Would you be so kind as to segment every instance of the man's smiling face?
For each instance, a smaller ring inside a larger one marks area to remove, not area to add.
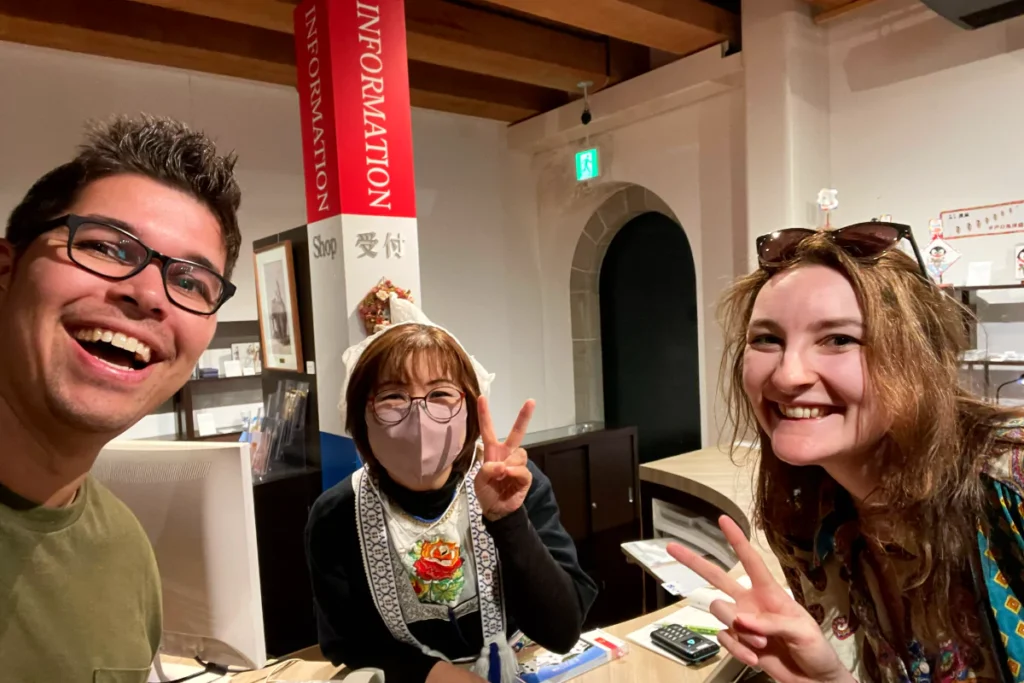
[[[0,363],[0,384],[14,394],[5,397],[17,410],[48,417],[60,426],[96,433],[119,434],[170,398],[188,379],[215,332],[216,318],[187,312],[168,301],[158,260],[127,281],[112,281],[86,271],[68,260],[66,228],[58,228],[35,239],[15,261],[12,245],[0,239],[0,352],[9,362]],[[85,186],[65,213],[110,220],[126,226],[143,244],[165,255],[210,263],[223,274],[227,257],[220,223],[203,203],[183,192],[140,175],[118,174],[97,180]]]

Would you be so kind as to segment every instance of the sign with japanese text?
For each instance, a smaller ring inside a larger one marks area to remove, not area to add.
[[[1008,203],[945,211],[940,214],[943,230],[943,235],[946,240],[983,236],[1024,232],[1024,201],[1013,201]]]
[[[327,472],[348,455],[353,468],[359,463],[336,408],[345,372],[341,357],[347,347],[362,340],[366,333],[357,311],[365,294],[384,277],[410,292],[418,304],[423,304],[420,283],[404,0],[303,0],[294,11],[297,80],[305,178],[310,280],[322,464],[325,483],[331,485]]]

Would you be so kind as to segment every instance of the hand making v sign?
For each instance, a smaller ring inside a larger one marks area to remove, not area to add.
[[[510,433],[504,442],[500,442],[496,437],[487,399],[481,396],[478,400],[478,416],[481,436],[484,446],[484,462],[475,479],[476,492],[485,518],[490,521],[496,521],[515,511],[523,504],[532,482],[532,475],[527,466],[528,459],[526,451],[520,447],[535,407],[534,400],[528,400],[523,406]]]
[[[844,683],[855,680],[842,664],[811,615],[801,606],[775,581],[766,565],[735,522],[726,516],[721,516],[719,525],[739,558],[751,582],[751,588],[747,589],[719,567],[679,544],[669,544],[668,553],[729,596],[735,603],[717,599],[711,606],[711,611],[728,629],[717,634],[720,644],[745,665],[759,668],[780,683]]]

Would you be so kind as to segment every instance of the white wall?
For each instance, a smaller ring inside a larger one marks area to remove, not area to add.
[[[829,26],[832,185],[840,190],[838,225],[886,213],[912,225],[923,250],[929,240],[928,223],[943,211],[1024,199],[1024,145],[1020,116],[1024,103],[1024,19],[1020,18],[974,31],[961,30],[913,0],[881,0]],[[1014,246],[1024,244],[1024,233],[950,240],[962,256],[943,277],[947,283],[965,284],[969,262],[991,261],[993,284],[1014,284]],[[1017,302],[990,310],[979,330],[977,347],[992,352],[1024,352],[1019,304],[1024,300],[1020,289],[983,293],[990,302]],[[1023,366],[991,368],[992,386],[1020,375]]]
[[[452,330],[498,378],[493,390],[498,429],[506,429],[524,398],[539,399],[533,430],[570,424],[575,420],[569,289],[570,264],[580,232],[607,192],[624,182],[644,186],[662,198],[679,217],[696,257],[700,303],[702,417],[706,443],[717,440],[717,376],[721,339],[712,313],[722,288],[746,267],[748,252],[745,112],[757,90],[743,91],[743,67],[708,50],[593,96],[595,122],[585,130],[578,127],[578,109],[571,106],[508,129],[498,123],[418,110],[413,115],[423,294],[429,315]],[[1024,99],[1024,19],[966,32],[935,16],[914,0],[880,0],[828,25],[828,102],[814,96],[813,107],[828,107],[828,181],[841,192],[837,223],[888,213],[915,226],[920,241],[927,242],[927,222],[944,210],[1024,198],[1024,139],[1016,130]],[[0,214],[6,215],[37,176],[71,156],[85,119],[141,111],[175,116],[207,131],[222,147],[239,153],[238,176],[244,192],[240,220],[246,241],[235,279],[240,291],[222,312],[222,320],[254,319],[255,311],[250,241],[305,222],[300,137],[295,92],[289,88],[9,44],[0,42],[0,145],[6,160],[0,167]],[[993,280],[1011,281],[1011,247],[1024,241],[1024,234],[954,241],[965,257],[949,272],[950,281],[962,282],[968,261],[994,260]],[[603,181],[587,192],[574,183],[572,155],[585,142],[602,148]],[[793,136],[811,135],[797,126]]]
[[[928,223],[942,211],[1024,199],[1024,145],[1020,113],[1024,107],[1024,18],[973,31],[962,30],[913,0],[880,0],[829,25],[832,184],[839,189],[838,225],[885,214],[915,226],[915,234],[922,247],[929,240]],[[1024,242],[1024,233],[1013,235],[960,239],[950,242],[964,255],[946,274],[946,281],[963,284],[969,261],[993,261],[992,282],[1013,283],[1012,248]]]
[[[536,238],[530,234],[531,260],[516,264],[530,274],[521,290],[529,301],[540,301],[543,331],[544,395],[548,403],[547,426],[561,426],[575,422],[575,405],[569,283],[573,255],[584,226],[607,196],[626,183],[643,186],[665,201],[681,222],[695,257],[699,306],[698,326],[701,360],[701,412],[704,444],[719,442],[717,388],[722,339],[713,313],[721,292],[745,263],[743,247],[746,233],[743,131],[744,97],[741,89],[732,89],[696,103],[647,117],[635,116],[629,122],[593,136],[558,145],[534,155],[532,164],[535,181],[532,195],[536,200]],[[575,181],[574,152],[584,146],[597,146],[601,156],[601,182],[587,188]],[[552,112],[552,120],[566,119],[563,112]],[[667,314],[671,314],[674,302],[664,301]],[[595,118],[602,114],[595,102]],[[664,93],[651,93],[652,101]]]
[[[235,149],[239,156],[237,177],[244,193],[239,219],[245,241],[234,278],[239,292],[220,312],[220,320],[255,319],[255,298],[250,241],[305,222],[300,133],[296,96],[290,88],[0,42],[0,88],[6,95],[0,99],[0,145],[6,162],[0,165],[0,215],[5,219],[33,182],[45,172],[71,158],[82,137],[83,123],[90,119],[103,119],[114,114],[144,112],[175,117],[207,131],[224,151]]]
[[[6,162],[0,165],[0,215],[5,218],[35,180],[51,168],[70,159],[81,139],[83,121],[119,113],[145,112],[173,116],[207,132],[223,151],[233,150],[238,154],[237,177],[244,193],[239,218],[244,240],[234,280],[239,292],[220,312],[220,320],[255,320],[256,310],[251,241],[305,223],[301,142],[296,93],[290,88],[0,42],[0,145]],[[505,218],[530,211],[531,201],[515,188],[525,175],[526,156],[506,151],[505,124],[416,109],[413,118],[423,292],[428,315],[450,328],[490,371],[499,374],[493,390],[496,428],[508,428],[523,400],[540,394],[540,327],[527,313],[533,306],[516,291],[526,275],[514,262],[525,257],[529,236],[521,236],[516,222]],[[131,433],[146,436],[168,433],[168,425],[156,418]],[[547,403],[542,400],[534,426],[550,424],[546,417]]]
[[[533,224],[522,230],[517,215],[530,212],[531,202],[515,189],[523,176],[525,156],[506,151],[506,126],[502,123],[423,110],[413,110],[413,125],[421,279],[426,313],[433,320],[449,329],[459,340],[496,377],[491,396],[497,430],[508,430],[524,400],[537,398],[539,407],[530,429],[541,429],[548,424],[551,406],[540,391],[542,384],[536,343],[542,332],[535,312],[532,316],[525,291],[529,284],[521,261],[527,257]]]

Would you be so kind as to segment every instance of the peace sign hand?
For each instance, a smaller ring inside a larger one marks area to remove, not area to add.
[[[732,598],[735,603],[717,599],[711,606],[711,613],[728,627],[717,635],[718,640],[731,654],[746,665],[759,668],[780,683],[845,683],[855,680],[842,664],[811,615],[783,590],[771,575],[766,565],[733,520],[723,515],[719,520],[720,527],[739,558],[751,581],[751,588],[747,589],[717,566],[686,548],[676,544],[669,544],[668,552],[676,559]]]
[[[486,519],[494,522],[517,510],[523,503],[532,483],[532,475],[527,466],[528,459],[526,451],[519,447],[524,437],[535,406],[534,400],[528,400],[524,404],[512,429],[505,441],[500,443],[496,437],[487,399],[481,396],[478,400],[477,409],[481,436],[484,446],[484,462],[475,479],[476,493]]]

